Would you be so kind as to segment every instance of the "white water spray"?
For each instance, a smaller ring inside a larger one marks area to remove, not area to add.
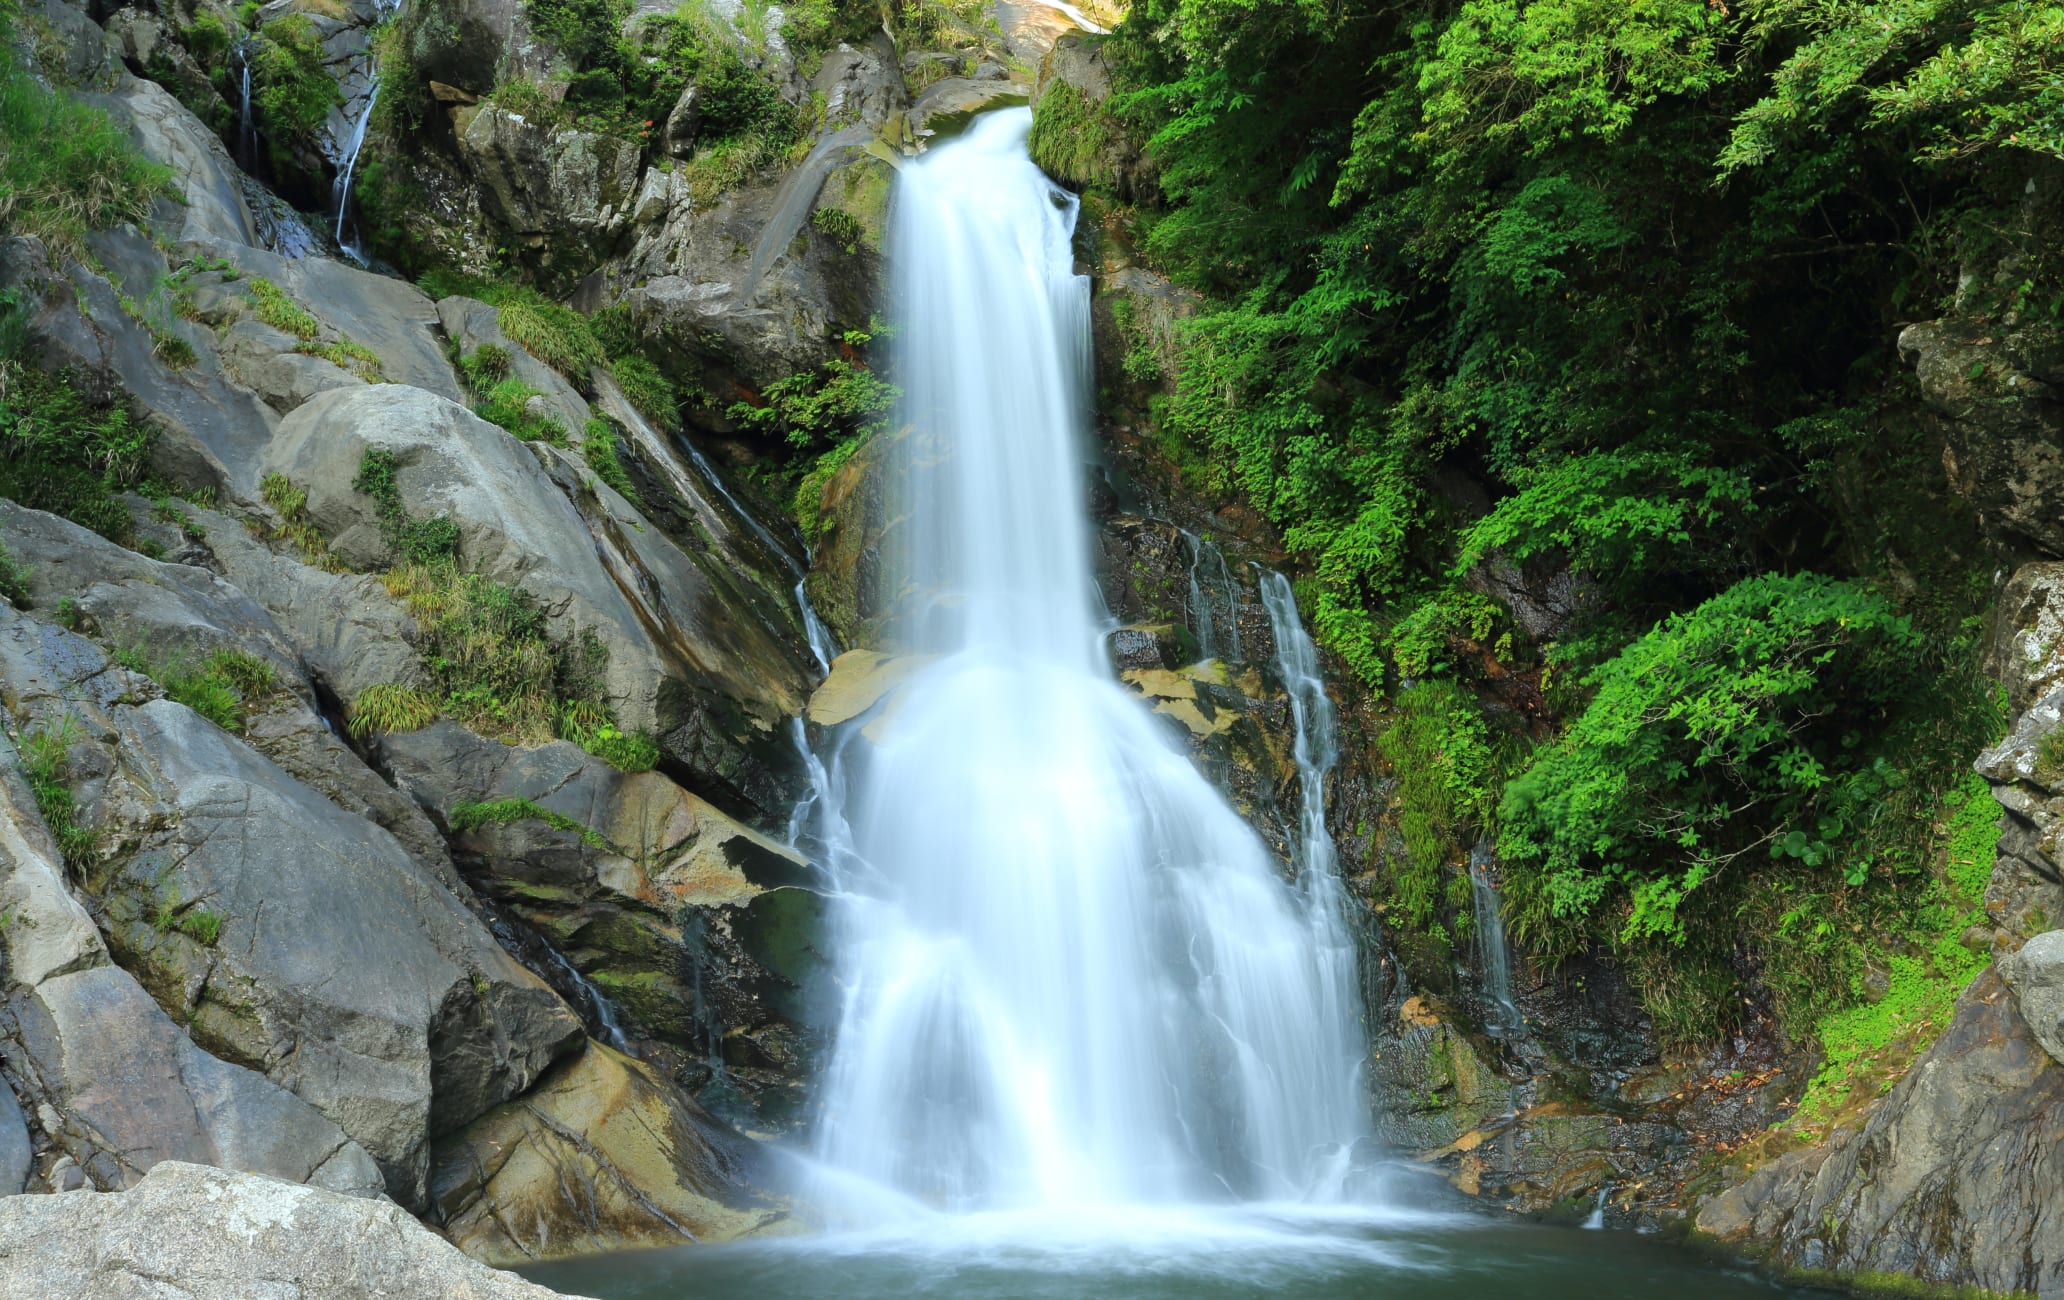
[[[907,432],[899,447],[912,546],[886,558],[908,599],[902,628],[912,650],[938,655],[866,724],[867,743],[840,735],[843,846],[827,857],[840,889],[836,938],[845,1004],[822,1095],[820,1201],[835,1219],[879,1220],[893,1204],[976,1210],[1251,1199],[1326,1201],[1341,1198],[1350,1155],[1366,1133],[1354,960],[1324,835],[1320,763],[1296,883],[1286,883],[1258,838],[1168,739],[1164,726],[1111,679],[1099,653],[1080,445],[1089,389],[1087,280],[1072,271],[1073,202],[1028,161],[1028,111],[994,113],[903,171],[893,235]],[[1331,746],[1329,705],[1323,730],[1308,690],[1299,703],[1300,753]]]

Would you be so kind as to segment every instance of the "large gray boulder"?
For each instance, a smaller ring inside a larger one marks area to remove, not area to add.
[[[756,1187],[764,1181],[763,1152],[717,1124],[646,1064],[592,1043],[583,1054],[559,1067],[526,1098],[497,1109],[439,1144],[434,1185],[435,1221],[448,1237],[474,1259],[505,1265],[628,1249],[720,1242],[794,1230],[787,1206]]]
[[[265,456],[265,466],[308,488],[308,515],[347,561],[373,568],[390,560],[373,500],[350,487],[366,450],[377,447],[395,454],[401,502],[416,517],[450,516],[460,527],[460,556],[467,570],[527,592],[545,607],[564,636],[591,629],[608,650],[607,689],[621,724],[634,730],[660,727],[664,683],[692,677],[725,694],[765,733],[801,706],[803,668],[797,650],[779,643],[759,620],[740,610],[668,539],[570,459],[521,442],[458,405],[417,389],[390,385],[323,393],[287,418]],[[584,515],[576,496],[595,502]]]
[[[2042,933],[1999,962],[2000,974],[2015,991],[2023,1018],[2038,1042],[2057,1061],[2064,1064],[2064,928]]]
[[[532,449],[458,404],[413,387],[387,385],[323,393],[288,417],[264,457],[264,470],[283,474],[308,490],[307,515],[344,560],[360,568],[380,568],[392,561],[373,499],[351,487],[367,450],[388,450],[399,463],[397,481],[404,507],[417,518],[450,517],[460,528],[460,553],[466,570],[529,593],[553,614],[565,636],[592,629],[609,651],[608,688],[623,723],[649,730],[658,722],[658,688],[669,667],[652,644],[637,611],[597,558],[580,511],[550,479]]]
[[[106,110],[146,158],[169,167],[180,194],[174,231],[179,240],[212,239],[237,244],[254,244],[257,232],[237,178],[237,169],[218,136],[161,85],[124,74],[109,93],[82,96],[85,101]]]
[[[26,586],[41,611],[67,607],[72,624],[112,649],[136,651],[158,672],[195,672],[219,651],[250,654],[272,669],[275,690],[246,700],[245,739],[273,762],[347,811],[367,817],[397,836],[415,859],[458,888],[442,838],[421,812],[360,760],[320,715],[320,691],[326,688],[347,703],[355,694],[351,665],[343,668],[343,690],[311,669],[292,633],[275,623],[267,610],[225,579],[197,566],[160,562],[114,544],[57,516],[0,501],[0,538],[27,567]],[[329,621],[312,629],[315,643],[394,605],[368,578],[347,579],[267,553],[238,522],[214,512],[178,507],[216,554],[250,548],[293,570],[278,604],[302,631],[309,617],[327,614]],[[365,666],[396,665],[380,680],[417,682],[422,676],[403,637],[409,624],[398,616],[381,626],[387,640],[361,650]],[[350,598],[333,606],[320,597],[346,585]]]
[[[583,243],[614,238],[629,224],[638,187],[640,150],[635,143],[599,134],[551,126],[493,105],[462,110],[455,135],[461,157],[481,188],[484,208],[518,238],[537,244],[555,240]]]
[[[332,1121],[267,1078],[204,1052],[112,958],[92,920],[68,889],[65,867],[22,774],[14,742],[0,738],[0,912],[11,919],[0,931],[5,983],[0,985],[0,1064],[43,1117],[38,1123],[46,1140],[101,1188],[125,1187],[162,1160],[179,1159],[245,1169],[369,1196],[382,1188],[380,1173],[367,1153]],[[129,675],[109,666],[90,645],[53,627],[8,614],[0,628],[11,657],[27,654],[72,664],[70,704],[78,708],[108,708],[138,685]],[[18,1141],[0,1134],[9,1174],[18,1168]]]
[[[369,1296],[438,1297],[442,1300],[552,1300],[556,1293],[477,1263],[388,1203],[355,1199],[268,1178],[167,1161],[125,1193],[0,1198],[0,1300],[43,1300],[55,1296],[91,1296],[101,1300],[167,1300],[171,1297],[263,1297],[267,1300],[361,1300]]]
[[[194,350],[193,364],[177,370],[160,359],[158,335],[123,307],[123,299],[144,303],[170,269],[164,257],[139,230],[127,227],[97,233],[90,242],[102,272],[73,261],[61,276],[50,269],[48,253],[38,241],[20,237],[0,242],[0,289],[14,290],[24,310],[28,357],[49,368],[70,367],[88,391],[111,400],[118,396],[157,432],[151,468],[160,478],[183,487],[213,486],[225,497],[256,498],[259,477],[252,472],[278,418],[264,402],[225,372],[208,331],[163,311],[155,327],[182,340]]]
[[[250,747],[106,661],[90,642],[17,616],[0,628],[0,685],[18,715],[44,727],[70,725],[76,737],[67,759],[82,820],[95,837],[94,860],[81,877],[97,897],[112,954],[214,1055],[254,1068],[323,1114],[377,1159],[391,1195],[418,1205],[423,1195],[430,1138],[519,1093],[581,1038],[579,1021],[557,996],[507,954],[433,870],[413,860],[393,835],[295,780]],[[150,1088],[116,1089],[111,1104],[127,1105]]]
[[[446,336],[456,345],[462,355],[470,356],[484,347],[497,347],[510,354],[510,375],[538,392],[569,437],[583,434],[590,413],[588,403],[566,378],[511,340],[500,328],[498,309],[486,303],[461,295],[441,299],[434,308]]]
[[[2064,917],[2064,879],[2060,879],[2059,836],[2064,834],[2064,769],[2055,761],[2056,737],[2064,723],[2064,684],[2050,690],[2021,713],[2006,738],[1980,755],[1974,766],[1987,781],[2004,812],[1996,862],[1986,893],[1986,912],[1994,930],[1995,954],[2002,954]]]

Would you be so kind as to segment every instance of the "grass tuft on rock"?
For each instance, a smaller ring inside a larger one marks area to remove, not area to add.
[[[437,698],[421,688],[404,684],[382,683],[367,687],[351,702],[346,727],[350,735],[360,738],[373,734],[416,731],[428,726],[439,716]]]
[[[462,833],[489,825],[504,825],[531,820],[540,821],[553,829],[577,835],[589,847],[606,852],[610,847],[607,840],[595,830],[565,815],[547,809],[525,798],[513,797],[495,801],[462,803],[450,810],[447,822],[454,833]]]
[[[70,781],[69,750],[79,738],[78,722],[69,713],[52,725],[40,725],[24,731],[17,740],[23,769],[37,805],[66,865],[77,873],[94,857],[95,841],[91,831],[79,823],[77,806]]]
[[[13,6],[0,7],[0,230],[37,237],[60,260],[81,255],[87,233],[127,222],[142,223],[157,197],[171,193],[172,169],[146,160],[104,111],[81,104],[38,80],[14,46]]]

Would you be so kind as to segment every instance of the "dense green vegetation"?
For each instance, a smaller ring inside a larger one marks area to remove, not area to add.
[[[1667,1037],[1713,1034],[1760,987],[1800,1034],[1855,1003],[1873,978],[1933,998],[1966,967],[1938,941],[1974,898],[1944,867],[1967,801],[1962,768],[2000,722],[1975,673],[1975,638],[1994,566],[1969,512],[1950,499],[1891,341],[1900,324],[1946,310],[1963,266],[2015,272],[1967,286],[1962,312],[2057,317],[2060,245],[2030,180],[2056,181],[2064,151],[2064,6],[1984,0],[1852,5],[1824,1],[1356,0],[1257,6],[1245,0],[1143,0],[1105,47],[1119,93],[1101,108],[1064,89],[1042,99],[1034,143],[1161,267],[1215,304],[1187,326],[1156,431],[1197,484],[1246,496],[1281,528],[1309,574],[1300,594],[1323,639],[1396,709],[1384,752],[1400,771],[1404,846],[1378,886],[1401,923],[1440,936],[1468,924],[1456,867],[1471,842],[1498,843],[1518,937],[1546,960],[1594,945],[1620,957]],[[1161,196],[1126,208],[1097,168],[1115,130],[1144,143]]]
[[[74,102],[68,94],[40,83],[13,47],[18,7],[14,0],[0,0],[0,231],[37,236],[57,255],[77,256],[86,232],[126,221],[140,221],[169,183],[169,170],[143,159],[103,111]]]

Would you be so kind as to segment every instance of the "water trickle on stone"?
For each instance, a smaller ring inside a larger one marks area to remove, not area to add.
[[[1212,542],[1183,529],[1184,542],[1190,553],[1188,606],[1191,632],[1198,639],[1200,656],[1207,659],[1222,657],[1236,661],[1242,656],[1238,614],[1240,590],[1221,551]]]
[[[820,1097],[818,1204],[834,1222],[876,1223],[902,1205],[962,1211],[1241,1199],[1334,1201],[1346,1195],[1352,1154],[1366,1137],[1362,1011],[1322,807],[1332,717],[1285,583],[1282,615],[1298,684],[1300,764],[1310,763],[1305,831],[1295,883],[1144,707],[1112,681],[1100,652],[1083,486],[1090,285],[1072,269],[1073,202],[1029,162],[1026,110],[991,115],[902,171],[892,237],[905,434],[895,448],[910,545],[883,557],[895,590],[915,593],[900,611],[902,644],[934,658],[871,715],[843,730],[805,820],[820,838],[834,819],[847,842],[815,855],[833,874],[837,982],[845,999]]]
[[[1513,998],[1510,951],[1502,916],[1502,900],[1490,872],[1489,848],[1480,845],[1471,855],[1470,868],[1474,906],[1475,945],[1483,991],[1485,1030],[1496,1038],[1521,1034],[1525,1021]]]

